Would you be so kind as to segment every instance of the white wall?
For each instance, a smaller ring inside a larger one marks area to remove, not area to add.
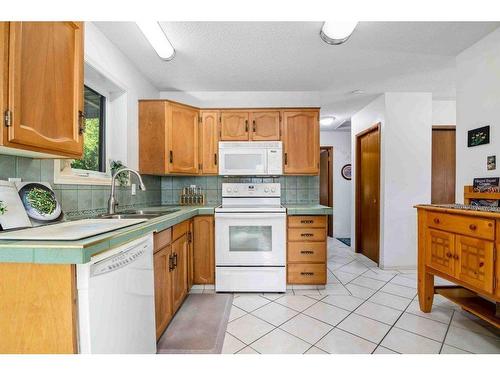
[[[456,100],[433,100],[432,105],[432,125],[456,125]]]
[[[333,184],[333,205],[334,209],[333,220],[333,231],[334,237],[351,237],[351,186],[352,182],[343,178],[341,174],[341,170],[344,165],[351,163],[351,133],[348,131],[320,131],[320,142],[321,146],[333,146],[333,164],[332,168]]]
[[[164,99],[168,99],[199,107],[210,108],[248,107],[321,107],[320,95],[319,92],[304,92],[294,91],[286,92],[282,91],[278,92],[274,91],[252,92],[235,91],[233,92],[207,91],[192,92],[170,91],[162,91],[159,96]]]
[[[463,185],[472,185],[474,177],[496,177],[500,175],[499,166],[496,170],[488,171],[486,165],[487,155],[497,155],[497,163],[500,163],[500,32],[499,28],[458,55],[456,60],[457,72],[457,96],[456,157],[457,168],[456,173],[456,196],[458,202],[463,202]],[[467,148],[467,131],[484,125],[490,125],[490,144]]]
[[[354,245],[355,237],[354,213],[355,207],[355,135],[378,122],[381,122],[381,149],[380,246],[380,267],[385,268],[414,268],[416,264],[416,212],[412,205],[419,203],[429,203],[431,190],[431,139],[432,117],[432,95],[428,93],[385,93],[352,117],[352,148],[353,170],[351,235]]]
[[[114,103],[125,109],[125,113],[113,113],[111,118],[115,120],[111,128],[113,133],[107,135],[111,138],[110,152],[108,158],[118,158],[132,168],[138,168],[138,99],[159,97],[159,91],[139,72],[122,52],[104,36],[100,30],[91,22],[85,22],[85,62],[120,88],[124,92],[117,98],[113,98]]]

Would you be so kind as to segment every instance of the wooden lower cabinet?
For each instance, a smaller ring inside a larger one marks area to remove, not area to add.
[[[214,241],[214,217],[209,215],[205,216],[198,216],[193,219],[193,238],[194,276],[193,274],[195,284],[211,284],[215,283],[215,264]]]
[[[454,276],[454,261],[453,256],[455,252],[455,236],[449,233],[437,230],[429,230],[426,239],[427,244],[426,261],[429,266],[451,276]]]
[[[171,249],[170,244],[154,253],[154,272],[155,294],[155,309],[156,331],[156,338],[159,339],[164,330],[165,330],[173,315],[172,294],[172,281],[170,265]]]
[[[460,280],[488,293],[493,293],[494,271],[494,243],[480,239],[465,236],[457,235],[455,242],[455,277]]]
[[[287,280],[288,284],[302,284],[317,285],[326,284],[327,280],[326,251],[326,234],[327,226],[326,216],[288,216],[287,255]]]
[[[187,234],[183,234],[180,238],[172,242],[171,246],[172,250],[172,300],[173,310],[175,311],[179,308],[187,294],[188,290],[188,282],[187,278],[188,274],[188,264],[187,260],[188,256],[188,243]]]

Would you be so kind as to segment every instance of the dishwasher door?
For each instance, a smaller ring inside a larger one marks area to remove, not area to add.
[[[153,244],[153,237],[152,234],[93,257],[89,263],[77,266],[77,271],[79,338],[80,353],[118,353],[123,354],[156,353],[156,343],[154,301]]]

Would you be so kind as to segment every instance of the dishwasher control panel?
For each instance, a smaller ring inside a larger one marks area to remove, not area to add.
[[[115,255],[111,257],[96,263],[92,265],[91,272],[91,276],[96,276],[116,270],[124,267],[132,263],[143,255],[146,251],[148,246],[146,243],[141,246],[126,250]]]

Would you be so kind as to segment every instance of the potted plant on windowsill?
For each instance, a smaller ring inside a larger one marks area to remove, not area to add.
[[[5,202],[1,200],[0,201],[0,216],[4,215],[7,211],[7,207]],[[0,224],[0,231],[4,230],[3,229],[1,223]]]

